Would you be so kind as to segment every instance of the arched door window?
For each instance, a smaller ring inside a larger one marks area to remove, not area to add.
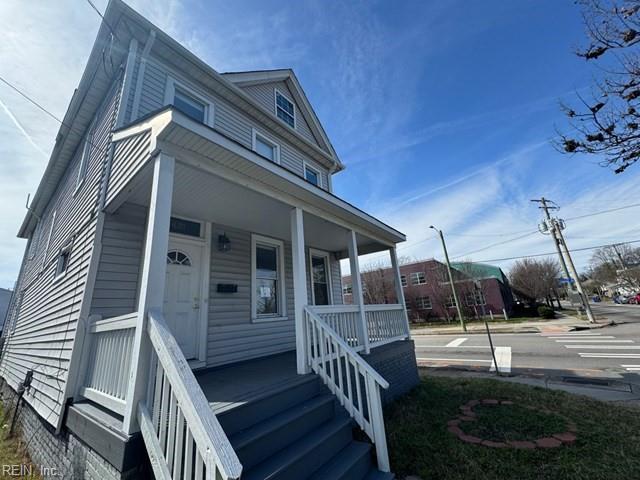
[[[191,266],[191,261],[188,255],[178,250],[170,250],[167,255],[167,264],[174,265]]]

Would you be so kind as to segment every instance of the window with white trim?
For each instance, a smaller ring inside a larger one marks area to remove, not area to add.
[[[426,277],[425,272],[412,272],[411,275],[411,284],[414,285],[422,285],[427,283],[426,281]]]
[[[432,309],[432,304],[431,300],[429,296],[421,296],[416,299],[416,304],[419,309]]]
[[[254,128],[253,133],[253,150],[260,155],[278,164],[280,163],[280,148],[279,144],[274,141],[266,136],[257,132]]]
[[[325,252],[314,250],[310,250],[310,262],[312,289],[312,299],[314,305],[327,305],[332,304],[330,263],[329,254]]]
[[[62,249],[58,255],[56,262],[56,267],[54,277],[56,279],[64,275],[68,268],[70,260],[71,254],[71,245]]]
[[[469,292],[465,295],[466,301],[467,306],[479,306],[486,305],[486,299],[483,292],[480,290],[474,290],[473,292]]]
[[[252,238],[252,284],[253,316],[256,320],[282,317],[285,315],[284,255],[284,245],[282,241],[255,235]]]
[[[89,161],[92,150],[93,138],[94,133],[93,126],[87,134],[84,142],[83,151],[80,159],[80,163],[78,171],[78,175],[76,181],[76,187],[74,193],[74,195],[79,191],[83,184],[85,179],[88,168]]]
[[[352,293],[352,284],[344,284],[343,287],[343,294],[346,295],[351,295]]]
[[[183,84],[179,83],[171,77],[168,77],[165,95],[165,104],[173,105],[179,111],[198,122],[213,126],[213,121],[214,107],[213,103],[204,96]]]
[[[52,215],[51,222],[44,251],[43,258],[42,269],[46,266],[48,254],[49,247],[51,242],[52,235],[54,230],[57,211],[54,211]]]
[[[406,275],[401,275],[401,283],[402,287],[406,287],[408,286],[407,279]]]
[[[321,179],[321,174],[319,170],[305,163],[304,166],[304,175],[306,180],[311,183],[317,186],[322,186],[320,185]]]
[[[292,128],[295,128],[296,119],[295,118],[295,107],[292,101],[283,95],[277,90],[275,90],[276,114],[277,117],[286,123]]]
[[[456,303],[455,299],[453,295],[449,295],[446,301],[445,306],[448,308],[452,308],[456,307]]]

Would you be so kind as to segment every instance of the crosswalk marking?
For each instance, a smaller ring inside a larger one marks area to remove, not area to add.
[[[580,352],[579,355],[584,358],[640,358],[640,354],[636,354],[630,353],[627,354],[623,353],[590,353]]]
[[[459,346],[467,340],[469,338],[458,338],[450,342],[445,346],[447,347],[457,347]]]
[[[631,346],[623,345],[586,345],[579,344],[575,345],[563,345],[569,349],[591,349],[614,350],[635,350],[640,349],[640,345],[629,345]]]
[[[574,339],[566,340],[554,340],[558,343],[581,343],[585,342],[598,343],[634,343],[633,340],[605,340],[589,338],[587,339],[582,339],[578,340]]]

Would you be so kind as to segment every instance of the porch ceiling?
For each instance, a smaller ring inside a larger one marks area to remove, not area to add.
[[[285,240],[291,240],[290,219],[291,206],[271,197],[236,183],[177,161],[176,165],[172,204],[172,213],[176,216],[215,223]],[[310,247],[337,253],[340,258],[347,258],[347,229],[313,214],[304,212],[305,244]],[[151,187],[151,169],[149,164],[142,174],[144,178],[133,191],[128,201],[136,204],[148,206]],[[383,250],[389,247],[361,234],[356,234],[360,254]]]

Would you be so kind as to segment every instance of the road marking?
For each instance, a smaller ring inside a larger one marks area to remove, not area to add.
[[[640,368],[626,368],[627,371],[632,371],[632,372],[636,371],[640,372]]]
[[[511,347],[496,347],[494,351],[495,357],[499,372],[504,373],[511,373]],[[492,360],[492,364],[489,371],[496,371],[496,365]]]
[[[628,346],[624,345],[565,345],[564,344],[565,348],[572,349],[582,348],[583,349],[592,349],[615,350],[625,350],[640,349],[640,346],[636,345],[632,345]]]
[[[584,336],[587,337],[583,339],[577,338],[575,337],[577,336],[549,336],[551,337],[546,337],[546,338],[558,340],[565,340],[586,341],[597,341],[600,339],[613,339],[616,337],[614,336],[599,336],[596,338],[591,337],[593,336]]]
[[[469,338],[459,338],[450,342],[445,346],[448,347],[457,347],[459,346],[467,340]]]
[[[452,348],[448,345],[417,345],[416,348],[424,349],[439,348]],[[464,345],[456,347],[459,348],[475,348],[486,349],[490,349],[490,346],[477,346]]]
[[[545,337],[564,336],[573,336],[571,337],[580,336],[601,336],[601,334],[599,333],[575,333],[569,332],[562,334],[558,332],[555,332],[551,333],[544,333],[540,335]]]
[[[425,361],[442,361],[465,362],[483,362],[490,363],[494,362],[492,360],[478,359],[471,359],[449,358],[440,358],[422,357],[418,357],[415,359]]]
[[[556,342],[561,343],[578,343],[582,342],[603,343],[634,343],[634,341],[632,340],[607,340],[591,339],[577,340],[573,339],[571,340],[556,340]]]
[[[640,358],[640,354],[636,354],[610,353],[611,354],[603,353],[584,353],[580,352],[579,355],[584,358],[636,358]]]
[[[639,367],[640,369],[640,365],[632,364],[623,364],[620,366],[625,367]]]

